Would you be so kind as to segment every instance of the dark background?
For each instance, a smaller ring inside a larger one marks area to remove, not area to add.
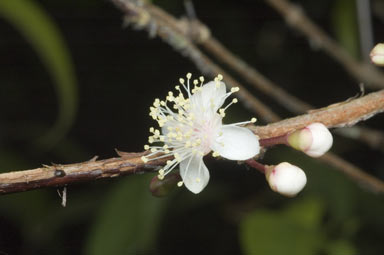
[[[210,183],[200,195],[194,195],[184,188],[175,190],[166,198],[153,198],[148,190],[150,174],[73,185],[68,187],[68,203],[66,208],[60,207],[61,200],[54,188],[0,196],[0,254],[253,254],[332,254],[337,255],[380,254],[384,247],[384,202],[382,195],[373,194],[325,164],[283,147],[276,147],[267,152],[263,162],[270,165],[288,161],[304,169],[308,177],[307,187],[296,198],[288,199],[270,191],[262,175],[235,162],[206,160],[211,176]],[[164,96],[188,72],[200,75],[194,64],[157,38],[150,39],[147,32],[122,27],[122,13],[107,0],[91,1],[40,0],[35,2],[48,14],[61,33],[71,58],[77,81],[78,99],[77,114],[68,133],[61,139],[52,139],[50,146],[42,146],[39,141],[53,126],[58,114],[59,103],[52,76],[27,38],[5,18],[0,19],[0,171],[30,169],[53,163],[72,163],[85,161],[97,155],[102,159],[115,156],[114,148],[131,152],[142,151],[148,135],[148,128],[155,124],[148,115],[149,107],[155,98]],[[233,52],[291,93],[317,107],[321,107],[344,100],[360,93],[359,82],[344,71],[343,67],[286,24],[282,18],[263,1],[213,1],[194,1],[197,16],[211,29],[214,36]],[[361,58],[358,46],[358,33],[354,0],[324,1],[304,0],[298,1],[310,18],[347,48],[351,54]],[[333,151],[379,178],[384,179],[382,150],[375,150],[360,142],[335,135]],[[374,10],[372,14],[375,43],[384,41],[383,9],[378,1],[371,1]],[[225,122],[244,121],[254,115],[238,104],[229,109]],[[153,1],[178,18],[185,13],[182,0]],[[245,84],[258,97],[283,117],[294,116],[271,99]],[[361,125],[382,130],[384,118],[379,115]]]

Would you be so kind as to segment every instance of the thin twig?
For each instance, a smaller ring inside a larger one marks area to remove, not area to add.
[[[379,130],[366,127],[358,126],[360,127],[354,126],[352,127],[351,127],[335,130],[335,132],[344,136],[352,139],[359,140],[367,145],[373,149],[378,150],[382,150],[380,151],[384,152],[384,135],[382,131],[383,130]]]
[[[245,62],[236,56],[227,49],[218,41],[212,36],[201,42],[202,46],[220,60],[222,61],[238,73],[248,82],[256,88],[263,92],[268,96],[273,98],[280,104],[293,113],[300,114],[310,109],[313,109],[313,107],[303,101],[292,95],[288,93],[276,84],[256,70],[256,69],[250,66]]]
[[[285,18],[287,23],[305,35],[311,42],[316,44],[320,48],[321,48],[337,61],[353,76],[367,85],[373,88],[384,88],[384,75],[375,67],[369,64],[359,62],[350,55],[348,53],[345,49],[340,46],[332,39],[320,28],[311,21],[304,13],[302,9],[286,0],[267,0],[265,1],[278,11]]]
[[[332,153],[327,153],[318,159],[322,161],[334,167],[335,167],[347,176],[354,180],[363,187],[373,192],[378,193],[384,193],[384,183],[382,180],[378,179],[371,175],[370,175],[361,169],[347,161],[343,159]]]
[[[184,33],[175,18],[159,8],[151,4],[133,0],[110,0],[126,14],[125,20],[126,24],[131,24],[138,29],[146,29],[151,36],[156,35],[163,39],[167,43],[182,54],[192,60],[202,73],[213,78],[218,74],[222,74],[225,78],[226,85],[230,87],[239,87],[240,91],[236,94],[245,107],[256,113],[259,117],[267,122],[273,122],[279,120],[279,117],[268,107],[255,97],[243,86],[228,74],[221,68],[215,64],[196,47]]]

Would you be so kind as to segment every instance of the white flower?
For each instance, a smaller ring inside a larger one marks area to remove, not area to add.
[[[282,162],[276,166],[267,167],[265,175],[267,180],[272,190],[286,196],[291,197],[295,196],[299,192],[303,189],[307,181],[306,176],[303,170],[298,167],[286,162]]]
[[[309,125],[303,129],[296,131],[289,135],[287,139],[289,145],[298,150],[300,150],[312,157],[319,157],[326,153],[331,147],[333,143],[333,137],[328,128],[321,123],[314,123]]]
[[[150,128],[151,135],[148,140],[150,145],[143,146],[147,150],[151,150],[150,154],[141,158],[145,162],[165,157],[174,156],[173,160],[168,160],[166,166],[159,171],[158,177],[161,179],[178,165],[183,182],[188,189],[194,193],[200,193],[207,184],[210,177],[209,172],[203,161],[203,156],[213,151],[213,156],[220,156],[232,160],[245,160],[253,157],[259,153],[259,139],[249,129],[238,126],[243,124],[256,122],[255,117],[250,121],[226,125],[222,125],[222,119],[225,115],[225,111],[231,104],[236,103],[238,99],[233,99],[231,103],[224,108],[221,108],[226,98],[240,89],[234,87],[227,94],[221,75],[203,86],[204,79],[200,76],[200,81],[193,80],[194,87],[191,91],[190,84],[191,74],[187,73],[187,83],[181,78],[180,83],[184,89],[187,96],[186,99],[179,86],[175,86],[179,93],[176,97],[173,92],[169,92],[164,102],[156,98],[152,107],[150,107],[150,116],[157,121],[162,130]],[[159,146],[151,145],[160,142],[165,145]],[[172,108],[167,103],[173,103]],[[156,157],[151,157],[157,154],[161,154]]]

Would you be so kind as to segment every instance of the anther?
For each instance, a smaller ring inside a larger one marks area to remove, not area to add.
[[[234,93],[239,91],[239,87],[233,87],[232,89],[231,87],[231,92]]]

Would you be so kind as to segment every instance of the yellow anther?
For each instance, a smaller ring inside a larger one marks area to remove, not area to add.
[[[254,123],[258,120],[257,119],[253,117],[251,120],[251,123]]]
[[[151,149],[150,148],[150,146],[148,145],[144,145],[144,149],[147,150]]]
[[[220,110],[219,108],[219,113],[221,117],[225,117],[225,109],[221,108]]]
[[[179,80],[180,84],[184,84],[184,82],[185,82],[183,78],[180,78]]]
[[[159,172],[159,175],[164,175],[164,169],[161,169],[157,172]]]
[[[177,153],[175,153],[174,156],[176,160],[176,161],[181,162],[181,158],[179,154]]]
[[[178,187],[181,187],[183,184],[182,180],[181,182],[180,180],[177,184]]]
[[[235,98],[233,100],[232,98],[232,103],[237,103],[239,101],[237,100],[239,99]]]
[[[197,85],[199,83],[197,79],[196,78],[193,82],[194,85]]]
[[[180,90],[180,86],[176,85],[178,86],[175,86],[175,88],[176,90]]]
[[[154,127],[150,127],[149,131],[152,133],[154,132]]]
[[[142,156],[141,159],[144,163],[147,163],[148,161],[148,159],[144,156]]]
[[[192,75],[191,73],[187,73],[186,77],[188,78],[186,79],[191,79]]]
[[[220,82],[223,78],[224,77],[220,74],[218,74],[217,77]]]
[[[217,157],[221,155],[217,152],[215,150],[212,154],[213,157]]]
[[[173,164],[172,163],[172,161],[171,160],[167,160],[166,164],[169,165]]]
[[[160,106],[160,101],[157,97],[157,100],[156,98],[153,104],[153,106],[158,107]]]
[[[160,175],[160,174],[157,176],[159,180],[163,180],[164,179],[164,175]]]
[[[204,77],[202,76],[199,77],[200,82],[204,83],[202,82],[204,82]]]
[[[231,91],[232,93],[237,92],[239,91],[239,87],[233,87],[232,89],[231,87]]]
[[[151,148],[150,151],[153,152],[157,152],[157,149],[155,148]]]

